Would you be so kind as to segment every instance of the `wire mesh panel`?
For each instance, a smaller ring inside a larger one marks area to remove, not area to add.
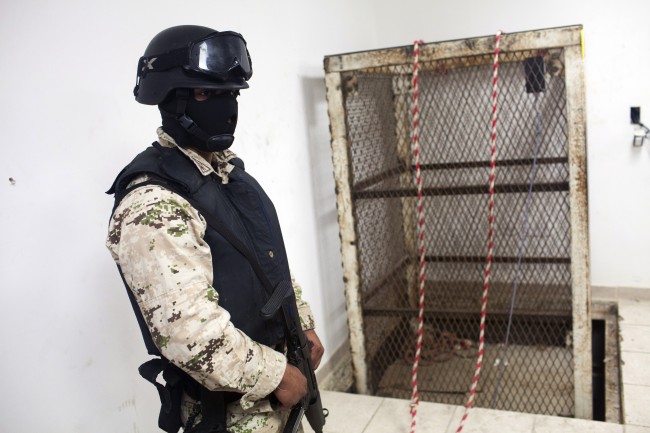
[[[576,375],[583,374],[574,350],[575,331],[583,349],[587,322],[575,314],[576,292],[589,295],[582,275],[575,279],[576,263],[587,257],[584,237],[575,236],[576,203],[587,203],[571,197],[576,194],[586,196],[586,191],[575,191],[573,142],[575,116],[572,112],[564,64],[572,58],[562,44],[527,43],[526,34],[520,34],[501,54],[499,73],[499,121],[495,207],[495,241],[487,319],[485,356],[475,404],[484,407],[564,416],[585,415],[576,410]],[[412,49],[404,47],[377,52],[357,53],[326,58],[335,165],[347,164],[344,178],[336,171],[340,224],[354,226],[354,238],[341,248],[353,248],[355,265],[343,264],[356,273],[355,286],[346,283],[346,290],[356,292],[360,313],[350,326],[361,326],[362,336],[351,344],[363,344],[363,360],[356,359],[357,376],[363,376],[369,393],[409,399],[411,392],[411,372],[418,322],[418,219],[414,162],[411,149],[412,99]],[[492,60],[488,37],[460,42],[423,45],[419,70],[420,157],[422,176],[426,271],[425,288],[424,339],[418,389],[423,400],[463,405],[474,373],[487,248],[492,84]],[[574,242],[584,256],[574,259]],[[551,30],[546,40],[556,42]]]

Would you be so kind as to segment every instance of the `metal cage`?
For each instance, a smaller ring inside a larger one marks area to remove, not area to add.
[[[502,36],[499,73],[495,240],[486,329],[485,357],[475,403],[479,406],[534,413],[591,418],[591,334],[588,267],[585,117],[581,26],[508,34]],[[411,396],[411,367],[416,338],[418,307],[418,245],[414,165],[411,147],[413,47],[409,46],[325,57],[325,68],[346,295],[356,391],[405,399]],[[492,94],[492,59],[494,36],[420,45],[419,78],[420,153],[424,199],[426,263],[424,347],[419,372],[419,392],[423,400],[463,405],[473,376],[476,356],[486,252]],[[502,347],[516,280],[518,284],[514,302],[509,347]],[[529,194],[527,235],[522,236],[523,216]]]

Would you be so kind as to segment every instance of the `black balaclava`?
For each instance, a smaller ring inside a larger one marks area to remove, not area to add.
[[[228,91],[218,95],[210,95],[206,101],[197,101],[193,96],[193,92],[189,89],[177,89],[176,93],[172,93],[159,106],[161,114],[163,130],[173,137],[179,146],[197,148],[201,150],[213,152],[225,150],[231,146],[234,140],[234,132],[237,124],[238,108],[236,93]]]

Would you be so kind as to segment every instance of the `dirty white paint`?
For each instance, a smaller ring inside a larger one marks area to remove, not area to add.
[[[341,75],[336,73],[326,74],[326,80],[328,107],[330,122],[332,153],[336,190],[338,219],[340,236],[343,273],[351,351],[356,392],[364,394],[369,393],[368,384],[368,368],[366,364],[366,354],[360,290],[357,243],[354,222],[351,192],[351,178],[347,134],[345,110],[341,89]]]
[[[574,35],[573,44],[564,49],[565,78],[567,97],[567,132],[569,167],[569,196],[571,243],[571,269],[573,328],[573,345],[575,412],[577,418],[591,419],[593,415],[592,394],[592,348],[591,315],[591,293],[589,283],[589,254],[587,192],[586,125],[583,62],[581,50],[579,33]]]

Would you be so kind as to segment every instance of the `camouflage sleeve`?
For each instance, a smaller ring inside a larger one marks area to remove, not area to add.
[[[133,292],[156,345],[164,356],[211,390],[225,390],[243,393],[241,404],[245,409],[274,390],[283,376],[286,366],[286,357],[268,347],[258,344],[231,324],[229,313],[217,304],[218,294],[212,286],[212,265],[210,248],[204,240],[206,222],[185,199],[159,186],[145,186],[132,191],[120,204],[110,221],[107,245],[117,263],[121,266],[126,281]]]
[[[310,330],[315,328],[315,321],[310,307],[308,303],[302,299],[302,287],[298,284],[293,275],[291,276],[293,288],[296,296],[296,301],[299,315],[303,331],[304,330]]]

